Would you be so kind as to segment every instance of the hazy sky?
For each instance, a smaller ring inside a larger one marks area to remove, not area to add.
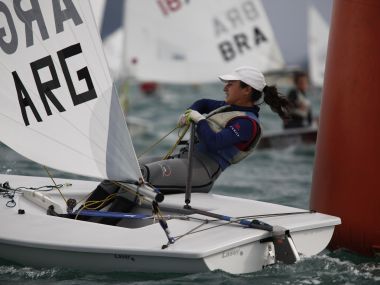
[[[330,23],[332,4],[333,0],[262,0],[265,9],[270,20],[275,34],[287,65],[300,65],[306,68],[307,56],[307,9],[309,5],[314,5],[326,21]],[[122,7],[124,0],[113,0],[107,2],[106,11],[104,17],[107,20],[102,29],[102,36],[106,35],[112,30],[121,25],[123,8]],[[193,1],[206,1],[204,0],[190,0]]]
[[[307,57],[307,9],[309,5],[314,5],[326,21],[330,24],[332,5],[333,0],[261,0],[266,10],[282,52],[286,63],[292,65],[305,65]]]

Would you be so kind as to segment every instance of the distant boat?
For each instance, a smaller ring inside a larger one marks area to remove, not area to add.
[[[312,125],[298,128],[285,129],[275,130],[271,131],[263,130],[263,134],[259,143],[257,147],[259,149],[265,149],[269,148],[278,149],[301,145],[312,145],[316,143],[318,128],[318,119],[316,116]],[[302,70],[297,67],[287,67],[289,68],[277,71],[273,71],[266,74],[265,75],[268,84],[275,84],[280,88],[286,89],[294,85],[293,79],[294,77],[294,73]]]
[[[106,37],[102,42],[105,55],[111,75],[119,91],[119,98],[124,114],[128,114],[129,103],[127,91],[124,80],[127,76],[123,70],[123,58],[125,46],[125,39],[123,27],[121,26]],[[125,117],[132,137],[143,135],[149,131],[149,122],[144,119],[129,115]],[[90,2],[93,13],[100,34],[102,26],[104,19],[107,0],[98,0]]]
[[[314,6],[310,5],[308,9],[308,48],[309,70],[309,76],[312,87],[322,88],[324,75],[329,29],[327,22],[322,17]],[[308,127],[288,129],[264,132],[257,149],[276,148],[284,148],[297,145],[308,145],[316,143],[318,128],[317,124],[313,124],[312,126]],[[268,72],[268,79],[279,82],[283,86],[289,86],[293,85],[293,73],[299,69],[297,68],[290,68],[280,71]]]
[[[329,26],[314,6],[310,5],[308,9],[308,53],[309,75],[312,86],[322,88],[323,84],[324,75],[326,59],[329,30]]]
[[[310,126],[312,127],[295,128],[291,129],[287,129],[275,131],[264,132],[262,137],[257,147],[259,149],[265,149],[270,148],[277,149],[286,148],[291,146],[308,145],[313,145],[316,143],[318,128],[317,126]]]
[[[163,0],[155,1],[130,0],[125,2],[124,27],[125,47],[123,56],[125,73],[139,82],[151,82],[177,84],[198,84],[214,82],[218,81],[217,76],[230,71],[239,66],[248,64],[256,67],[263,72],[284,68],[284,61],[270,23],[260,0],[210,0],[176,1],[175,5]]]

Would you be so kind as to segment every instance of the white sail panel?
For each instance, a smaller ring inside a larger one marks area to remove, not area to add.
[[[123,65],[124,41],[124,36],[123,29],[119,28],[103,40],[103,48],[105,52],[111,75],[114,80],[115,81],[122,78],[124,78],[127,76],[123,72]]]
[[[98,31],[88,1],[22,1],[9,1],[0,2],[0,25],[4,34],[0,41],[0,72],[2,87],[0,91],[1,100],[0,109],[0,140],[24,156],[41,164],[57,169],[82,175],[115,180],[131,179],[138,180],[141,175],[131,140],[106,63]]]
[[[114,31],[105,38],[103,38],[103,47],[108,64],[111,75],[114,81],[116,81],[122,77],[121,75],[123,62],[124,44],[125,46],[124,39],[125,41],[124,32],[122,26],[120,26]],[[108,19],[104,19],[106,6],[106,0],[98,0],[90,2],[98,28],[100,34],[104,22]]]
[[[94,17],[99,31],[101,31],[102,25],[103,25],[104,15],[106,4],[106,0],[95,0],[97,1],[92,1],[90,2]]]
[[[309,68],[309,73],[312,84],[317,87],[322,87],[323,85],[324,73],[327,53],[327,49],[329,32],[329,27],[326,21],[322,17],[315,7],[311,5],[308,10],[308,46]]]
[[[149,80],[174,83],[200,83],[217,81],[217,75],[231,70],[240,65],[252,65],[264,71],[280,69],[284,67],[284,62],[269,21],[260,0],[227,0],[157,1],[129,0],[125,6],[125,23],[124,28],[126,39],[126,53],[124,66],[129,70],[125,72],[140,81]]]

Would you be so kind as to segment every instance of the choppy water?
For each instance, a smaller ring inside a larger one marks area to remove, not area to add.
[[[304,259],[292,266],[278,264],[255,273],[243,275],[231,275],[221,271],[186,275],[172,274],[110,273],[106,274],[69,270],[63,268],[39,269],[20,266],[0,260],[0,284],[58,284],[62,285],[71,284],[85,285],[90,284],[186,284],[190,283],[205,284],[380,284],[380,259],[362,257],[342,250],[332,252],[326,251],[319,255]],[[216,183],[212,191],[219,194],[230,195],[293,206],[308,209],[315,151],[314,146],[292,146],[286,149],[258,151],[241,163],[226,170]],[[144,135],[133,137],[134,146],[138,155],[171,130],[174,126],[180,113],[196,99],[205,98],[223,99],[222,85],[183,87],[162,87],[159,96],[143,97],[134,86],[128,90],[130,103],[129,114],[146,120],[148,129]],[[0,173],[46,176],[44,169],[0,145]],[[261,112],[262,122],[266,130],[281,129],[280,120],[264,106]],[[173,133],[149,154],[164,154],[177,139],[177,134]],[[312,97],[315,113],[319,112],[320,96],[316,95]],[[73,175],[52,171],[56,177],[73,177]]]

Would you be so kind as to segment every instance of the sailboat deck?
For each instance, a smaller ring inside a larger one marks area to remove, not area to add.
[[[181,256],[186,255],[193,258],[198,258],[269,237],[270,233],[233,224],[197,215],[189,215],[202,220],[189,219],[191,220],[174,219],[168,220],[169,229],[173,238],[186,234],[163,251],[162,245],[167,244],[167,239],[159,224],[152,221],[144,221],[146,226],[131,228],[112,226],[47,215],[42,208],[18,195],[16,201],[16,207],[10,208],[4,206],[6,201],[2,198],[3,202],[0,211],[2,217],[0,243],[23,245],[27,247],[35,247],[52,248],[61,250],[99,252],[117,252],[121,254],[146,254],[157,256]],[[193,193],[191,205],[196,208],[234,217],[262,215],[280,213],[288,213],[304,211],[300,209],[256,201],[211,194]],[[317,213],[305,213],[305,214],[260,218],[263,222],[286,228],[292,233],[309,229],[330,228],[339,223],[338,218]],[[56,179],[56,183],[69,183],[73,185],[62,191],[65,196],[78,198],[83,197],[94,189],[98,182],[62,179]],[[48,178],[0,175],[1,182],[8,181],[13,188],[24,186],[29,187],[35,187],[52,184]],[[183,205],[184,195],[179,194],[165,196],[165,201],[160,205],[164,208],[182,209]],[[63,201],[58,192],[52,192],[49,197],[57,201]],[[149,209],[140,207],[139,212],[148,213]],[[23,209],[26,214],[18,214],[18,209]],[[198,228],[206,219],[210,222]],[[168,212],[164,210],[164,214],[172,214],[176,211]],[[193,230],[194,232],[186,235]]]

